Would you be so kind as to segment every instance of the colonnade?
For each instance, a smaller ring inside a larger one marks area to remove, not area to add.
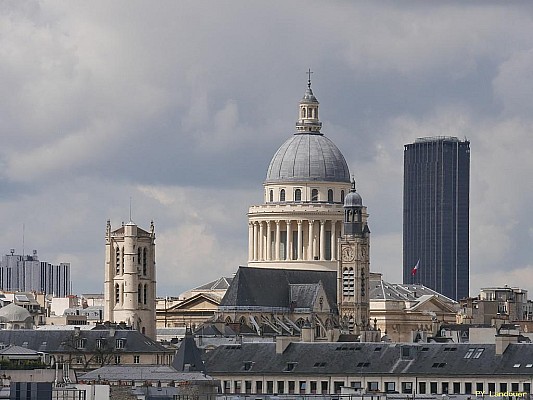
[[[295,219],[290,220],[273,220],[249,221],[249,261],[303,261],[307,260],[336,261],[337,239],[341,235],[342,220],[321,219],[315,220]]]

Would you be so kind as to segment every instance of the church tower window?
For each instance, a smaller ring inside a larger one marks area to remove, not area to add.
[[[147,304],[148,291],[148,287],[146,283],[144,286],[144,294],[143,303],[146,304]]]
[[[140,284],[138,285],[137,300],[138,304],[141,304],[142,296],[142,285]]]
[[[274,194],[273,190],[270,190],[269,195],[269,201],[272,202],[273,202]]]
[[[285,189],[281,189],[280,194],[280,202],[284,202],[285,200]]]
[[[116,266],[116,273],[117,275],[120,274],[120,248],[118,247],[117,246],[115,250]]]
[[[143,275],[146,275],[147,273],[147,249],[145,248],[143,248]]]
[[[332,189],[328,189],[328,202],[331,203],[333,202],[333,191]]]
[[[120,290],[118,282],[115,286],[115,304],[119,304],[120,300]]]

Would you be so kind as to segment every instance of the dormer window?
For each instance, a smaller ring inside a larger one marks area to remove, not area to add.
[[[124,349],[125,345],[125,340],[123,339],[116,339],[115,345],[116,349]]]

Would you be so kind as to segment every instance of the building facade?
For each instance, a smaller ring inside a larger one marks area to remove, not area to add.
[[[36,249],[31,255],[16,255],[13,248],[10,254],[2,256],[0,264],[0,290],[11,291],[29,292],[33,291],[52,295],[56,297],[64,297],[71,294],[70,263],[61,263],[56,265],[43,261],[39,260]]]
[[[296,133],[282,144],[271,160],[264,185],[264,202],[260,205],[251,206],[248,213],[249,223],[249,248],[248,265],[255,267],[300,269],[309,270],[337,270],[337,241],[342,232],[344,196],[350,191],[350,179],[348,166],[342,154],[335,144],[321,133],[322,123],[318,120],[319,103],[313,93],[309,79],[307,88],[299,106],[299,116],[296,125]]]
[[[155,308],[156,288],[155,255],[155,235],[153,222],[148,232],[140,228],[131,221],[120,228],[112,231],[110,222],[108,220],[106,229],[105,274],[105,303],[104,318],[111,322],[123,322],[151,338],[155,340],[156,336],[156,312]]]
[[[404,190],[403,213],[403,283],[419,283],[431,288],[444,295],[456,300],[467,297],[469,293],[469,191],[470,145],[469,141],[461,141],[453,137],[418,138],[414,143],[404,145]],[[419,266],[414,272],[415,265]]]

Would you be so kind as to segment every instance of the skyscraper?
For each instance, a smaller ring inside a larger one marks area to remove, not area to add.
[[[403,220],[403,283],[420,283],[456,300],[467,297],[469,293],[469,186],[470,152],[469,141],[461,141],[454,137],[418,138],[414,143],[404,145],[404,187]]]

